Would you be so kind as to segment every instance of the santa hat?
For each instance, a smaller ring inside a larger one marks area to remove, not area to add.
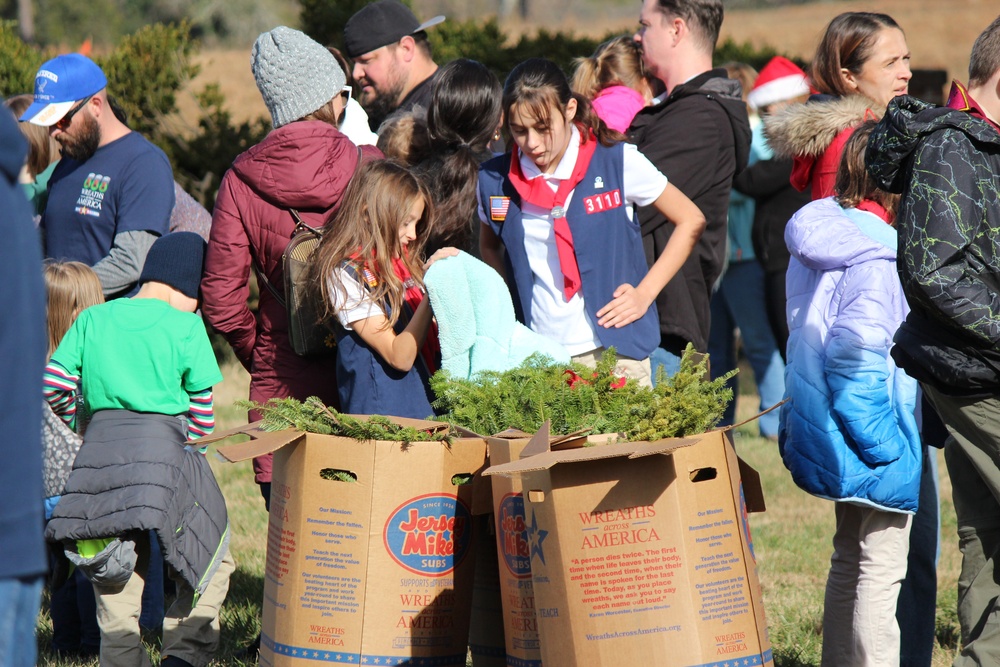
[[[750,107],[755,110],[778,102],[788,100],[811,92],[804,71],[793,62],[781,56],[774,56],[760,72],[755,84],[748,96],[747,101]]]

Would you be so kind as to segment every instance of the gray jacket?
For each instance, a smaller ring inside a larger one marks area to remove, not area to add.
[[[195,591],[196,599],[203,592],[226,552],[229,536],[226,503],[207,461],[196,449],[184,447],[186,424],[178,417],[114,410],[96,412],[89,426],[63,494],[46,529],[46,539],[72,544],[78,540],[127,536],[132,533],[156,530],[165,559]]]

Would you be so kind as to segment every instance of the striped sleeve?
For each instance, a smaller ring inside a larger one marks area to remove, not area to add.
[[[207,435],[214,431],[215,421],[212,389],[208,388],[202,391],[189,393],[188,430],[188,439],[196,439]]]
[[[71,374],[62,364],[55,360],[50,360],[44,371],[43,390],[43,395],[55,414],[59,416],[71,429],[75,429],[77,403],[76,398],[79,380],[79,376]]]

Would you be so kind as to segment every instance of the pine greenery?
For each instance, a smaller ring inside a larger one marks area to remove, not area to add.
[[[715,427],[733,395],[725,383],[736,371],[711,381],[706,380],[708,358],[695,352],[690,344],[683,354],[679,371],[672,378],[664,378],[661,369],[655,388],[640,387],[633,379],[620,386],[621,380],[614,372],[618,359],[613,348],[607,350],[595,370],[580,364],[558,365],[545,356],[533,355],[517,368],[504,372],[485,371],[471,380],[453,378],[445,371],[440,371],[431,378],[431,386],[437,398],[433,404],[441,419],[481,434],[493,434],[513,427],[532,434],[547,420],[551,420],[551,433],[564,435],[584,431],[595,433],[619,433],[628,441],[653,440],[701,433]]]
[[[431,432],[413,427],[405,427],[394,423],[384,416],[373,416],[361,419],[343,414],[326,406],[318,397],[312,396],[303,401],[292,398],[273,398],[262,404],[254,401],[242,400],[235,403],[238,407],[249,410],[256,410],[262,414],[261,430],[269,432],[290,429],[320,434],[346,437],[361,441],[372,441],[377,440],[407,443],[429,441],[451,442],[452,436],[446,431]]]

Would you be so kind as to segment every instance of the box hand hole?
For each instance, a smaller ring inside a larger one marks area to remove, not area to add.
[[[702,482],[716,479],[717,475],[717,469],[709,467],[711,468],[703,468],[694,470],[690,472],[690,478],[692,482]]]
[[[474,477],[474,473],[457,473],[451,477],[451,482],[453,486],[460,486],[472,483]]]
[[[324,468],[320,470],[320,477],[325,480],[334,481],[353,483],[357,482],[357,475],[349,470],[336,469],[332,468]]]

